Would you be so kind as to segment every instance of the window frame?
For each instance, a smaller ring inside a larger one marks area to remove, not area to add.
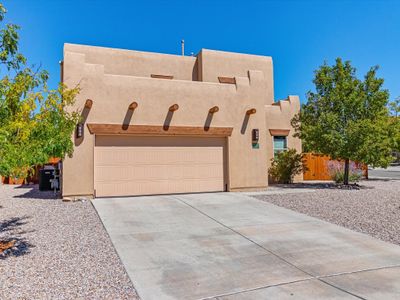
[[[273,136],[273,156],[275,157],[277,153],[288,150],[288,141],[287,136],[282,136],[282,135],[280,136]],[[275,139],[276,139],[284,140],[284,144],[283,142],[284,147],[282,148],[276,148]]]

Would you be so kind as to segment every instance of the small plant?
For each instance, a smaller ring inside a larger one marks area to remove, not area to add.
[[[271,166],[268,171],[270,176],[275,182],[282,183],[292,183],[295,176],[302,173],[306,168],[303,162],[303,155],[298,153],[295,149],[288,149],[290,150],[280,152],[276,154],[274,158],[271,161]]]
[[[329,173],[332,179],[333,180],[337,183],[343,183],[344,179],[344,163],[343,163],[339,161],[328,161],[327,165]],[[354,162],[350,162],[349,169],[349,182],[355,182],[359,181],[362,177],[362,170],[360,170]]]

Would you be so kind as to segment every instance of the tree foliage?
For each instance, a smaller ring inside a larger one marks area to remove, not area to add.
[[[391,151],[393,143],[393,134],[387,105],[389,96],[388,91],[382,88],[384,80],[376,77],[377,67],[372,67],[366,74],[363,80],[356,78],[356,69],[352,67],[349,61],[343,62],[339,57],[335,64],[331,66],[326,63],[316,70],[313,82],[315,86],[315,92],[307,92],[307,103],[302,106],[301,112],[293,118],[292,123],[296,131],[295,135],[303,140],[305,150],[327,155],[334,159],[342,159],[345,163],[345,170],[344,183],[348,184],[348,173],[349,161],[355,161],[374,166],[386,167],[392,160]]]
[[[400,117],[400,97],[397,97],[397,98],[389,103],[389,109],[392,116],[396,118]]]
[[[400,97],[399,97],[389,103],[389,108],[391,115],[391,126],[393,141],[393,150],[398,154],[395,156],[399,157],[400,151]]]
[[[0,176],[25,177],[36,165],[46,163],[50,157],[58,157],[62,158],[66,155],[71,155],[73,150],[71,136],[79,117],[78,112],[65,109],[72,105],[79,88],[69,89],[62,85],[56,90],[49,90],[47,86],[48,73],[33,66],[28,66],[26,58],[18,52],[18,44],[19,38],[18,31],[19,27],[12,24],[6,24],[0,31],[0,72],[3,77],[0,80]],[[0,3],[0,23],[4,20],[6,10]]]

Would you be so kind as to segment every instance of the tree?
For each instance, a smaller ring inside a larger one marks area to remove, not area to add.
[[[391,114],[396,118],[400,117],[400,97],[397,97],[397,98],[389,103],[389,109]]]
[[[400,158],[400,97],[399,97],[389,103],[389,108],[391,115],[391,124],[390,122],[392,132],[393,140],[393,148],[394,156],[397,162],[399,162]]]
[[[18,33],[19,27],[13,24],[6,24],[0,31],[0,71],[3,76],[0,80],[0,176],[25,177],[36,165],[46,163],[51,156],[63,158],[67,155],[71,155],[73,150],[71,136],[79,117],[78,112],[65,109],[72,105],[79,88],[68,89],[61,84],[57,90],[49,90],[47,86],[48,73],[33,66],[28,66],[26,58],[18,52],[18,45],[19,37]],[[3,22],[6,10],[0,3],[0,22]]]
[[[389,95],[388,91],[382,88],[384,80],[376,77],[377,66],[370,68],[362,81],[356,77],[356,69],[352,67],[349,61],[343,62],[339,57],[332,67],[325,63],[315,73],[314,82],[316,92],[307,92],[307,103],[303,105],[301,111],[292,120],[292,125],[295,129],[295,136],[302,138],[306,151],[311,151],[329,156],[334,159],[344,160],[344,184],[349,184],[349,164],[351,160],[374,166],[387,167],[391,160],[392,132],[390,128],[390,120],[387,106]]]

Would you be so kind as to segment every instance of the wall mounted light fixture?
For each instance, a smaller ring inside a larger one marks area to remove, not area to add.
[[[253,129],[252,132],[252,141],[253,143],[257,143],[259,140],[259,129]]]
[[[83,123],[78,123],[76,127],[76,136],[77,138],[81,138],[83,136],[84,126],[83,128]]]

